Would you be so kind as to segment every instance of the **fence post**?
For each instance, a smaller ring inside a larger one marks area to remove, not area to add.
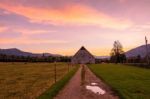
[[[68,64],[68,73],[69,71],[69,62]]]
[[[56,75],[57,77],[56,72],[57,74],[56,68],[56,61],[54,64],[54,80],[56,84],[57,78]]]

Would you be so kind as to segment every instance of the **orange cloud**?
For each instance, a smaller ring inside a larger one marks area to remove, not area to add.
[[[59,40],[50,40],[40,39],[36,39],[22,38],[8,39],[2,39],[2,37],[0,40],[0,44],[64,44],[69,43],[67,41]],[[39,43],[39,41],[40,41],[40,42]]]
[[[7,30],[7,27],[3,26],[0,26],[0,32],[5,32],[3,31]]]
[[[94,9],[86,6],[80,5],[78,5],[68,6],[62,9],[43,8],[39,8],[19,5],[15,6],[14,5],[2,4],[1,2],[0,7],[6,10],[17,14],[22,15],[30,19],[32,23],[33,22],[45,22],[62,25],[70,24],[81,25],[94,25],[99,26],[104,28],[121,29],[125,29],[131,26],[132,24],[133,23],[127,20],[121,19],[116,19]]]

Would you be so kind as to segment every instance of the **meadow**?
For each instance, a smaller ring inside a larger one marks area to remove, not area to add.
[[[23,63],[0,63],[0,99],[33,99],[37,98],[37,97],[48,89],[53,85],[55,81],[54,76],[54,63],[25,63],[21,62]],[[56,67],[57,73],[56,77],[58,82],[61,78],[63,78],[68,72],[68,64],[66,63],[56,63]],[[71,65],[70,67],[70,71],[72,69]]]
[[[137,67],[130,66],[119,64],[91,64],[93,65],[88,65],[91,70],[100,78],[107,84],[119,95],[121,99],[150,99],[150,69],[146,69]]]

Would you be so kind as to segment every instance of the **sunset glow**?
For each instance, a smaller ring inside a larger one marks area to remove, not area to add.
[[[103,55],[101,56],[109,55],[111,49],[115,40],[119,40],[122,44],[125,51],[130,49],[144,44],[144,38],[146,35],[149,40],[150,36],[150,0],[77,0],[79,1],[73,0],[67,0],[69,1],[63,0],[0,0],[0,48],[18,48],[25,51],[32,52],[38,52],[43,53],[41,52],[55,53],[65,55],[73,55],[80,47],[84,45],[93,54],[98,56]]]

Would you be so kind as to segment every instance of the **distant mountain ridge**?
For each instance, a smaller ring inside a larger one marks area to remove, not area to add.
[[[19,56],[27,56],[36,57],[40,57],[44,55],[43,54],[45,55],[44,56],[61,56],[63,55],[55,54],[47,53],[36,53],[26,52],[16,48],[10,48],[8,49],[0,49],[0,54],[12,55]],[[142,46],[137,47],[130,50],[126,52],[125,53],[126,57],[137,57],[139,54],[141,57],[145,57],[146,55],[146,45],[142,45]],[[99,59],[108,58],[109,60],[110,56],[95,56],[95,58]],[[148,44],[148,50],[150,56],[150,44]]]
[[[137,47],[130,50],[125,53],[126,57],[135,57],[139,55],[143,58],[144,57],[146,56],[146,45],[142,45],[142,46]],[[147,48],[148,46],[148,52],[150,56],[150,44],[148,44]]]
[[[40,57],[44,55],[43,54],[45,55],[44,56],[62,56],[58,54],[45,53],[38,53],[25,52],[16,48],[10,48],[8,49],[0,49],[0,54],[12,55],[19,56],[27,56],[36,57]]]
[[[110,59],[110,56],[95,56],[96,59]]]

